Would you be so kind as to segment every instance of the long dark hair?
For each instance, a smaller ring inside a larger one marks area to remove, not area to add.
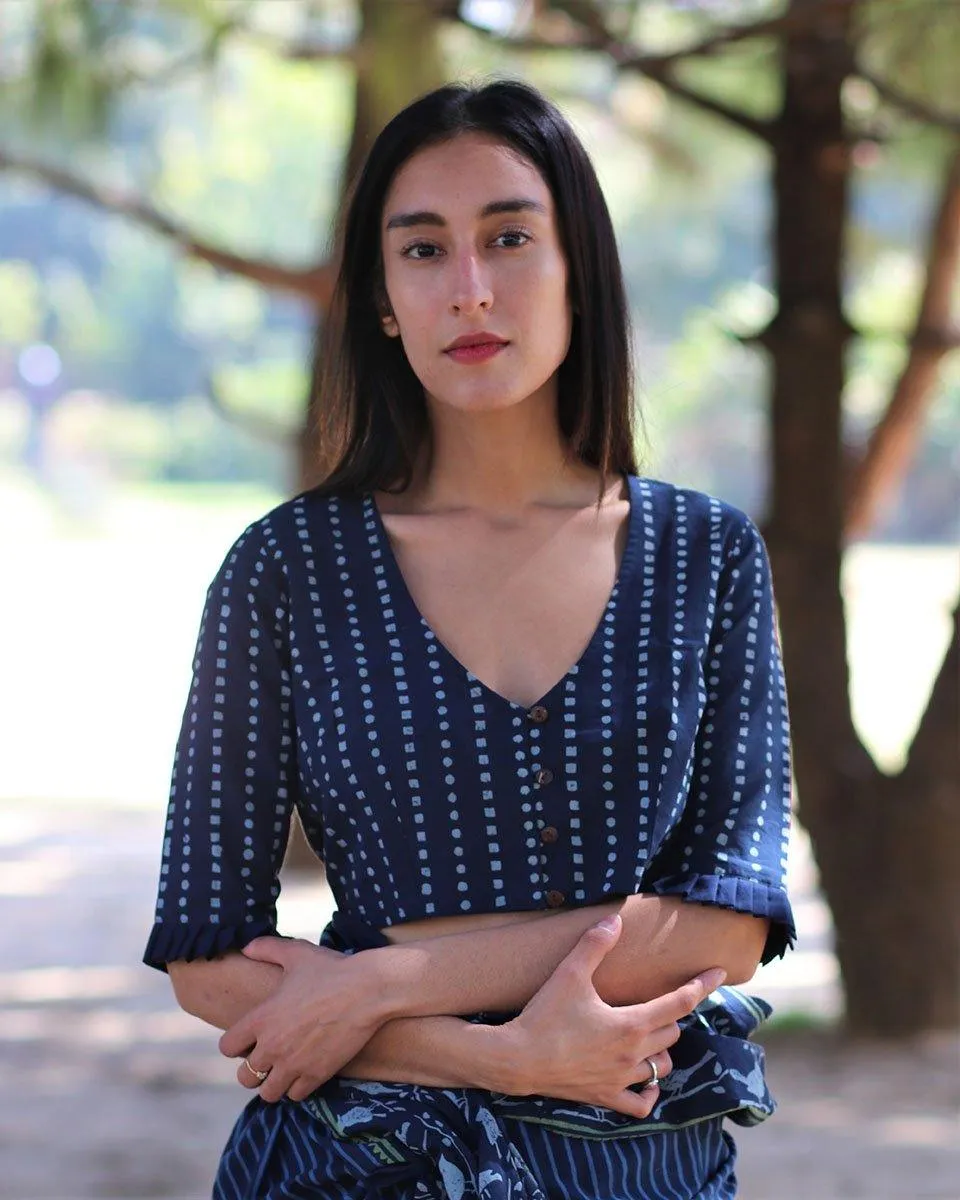
[[[418,462],[432,451],[429,417],[423,389],[407,359],[399,338],[386,337],[382,327],[385,300],[381,240],[382,207],[397,171],[418,151],[468,132],[483,133],[515,149],[541,173],[554,199],[562,248],[567,260],[570,298],[574,312],[570,345],[558,375],[558,422],[572,457],[600,469],[602,482],[611,472],[636,473],[629,316],[614,230],[592,163],[577,136],[559,110],[534,88],[517,81],[499,81],[480,86],[453,83],[426,94],[395,115],[376,139],[353,186],[342,221],[340,271],[320,344],[319,396],[311,407],[318,415],[323,492],[403,491],[409,485]]]

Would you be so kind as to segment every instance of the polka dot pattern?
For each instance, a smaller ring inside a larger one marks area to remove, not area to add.
[[[578,662],[529,710],[502,698],[455,659],[416,608],[372,497],[325,497],[313,490],[287,502],[250,527],[233,546],[208,593],[172,779],[156,919],[146,958],[157,966],[176,957],[210,956],[274,929],[277,876],[294,802],[342,910],[376,927],[432,916],[594,904],[610,896],[653,890],[771,918],[766,958],[783,951],[794,933],[783,885],[790,792],[789,734],[767,559],[758,531],[743,514],[710,496],[631,476],[629,529],[618,577],[602,617]]]

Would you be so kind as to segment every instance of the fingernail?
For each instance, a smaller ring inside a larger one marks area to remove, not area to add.
[[[619,914],[614,913],[598,922],[596,927],[607,932],[616,932],[620,926],[621,920]]]
[[[702,973],[699,977],[705,988],[708,994],[721,985],[726,978],[726,972],[722,969],[718,968],[714,968]]]

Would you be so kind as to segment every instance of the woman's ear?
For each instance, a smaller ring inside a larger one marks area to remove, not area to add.
[[[375,302],[384,332],[387,336],[394,337],[399,336],[399,326],[393,313],[387,293],[381,279],[376,285],[375,294]]]

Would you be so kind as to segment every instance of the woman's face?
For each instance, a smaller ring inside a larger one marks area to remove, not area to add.
[[[566,259],[561,248],[552,195],[540,173],[513,149],[483,134],[466,134],[416,153],[398,172],[385,199],[381,232],[385,282],[391,315],[383,319],[386,334],[401,337],[404,350],[430,401],[466,412],[503,409],[538,394],[555,402],[557,370],[568,352],[571,328]],[[472,347],[454,344],[464,338],[477,344]]]

